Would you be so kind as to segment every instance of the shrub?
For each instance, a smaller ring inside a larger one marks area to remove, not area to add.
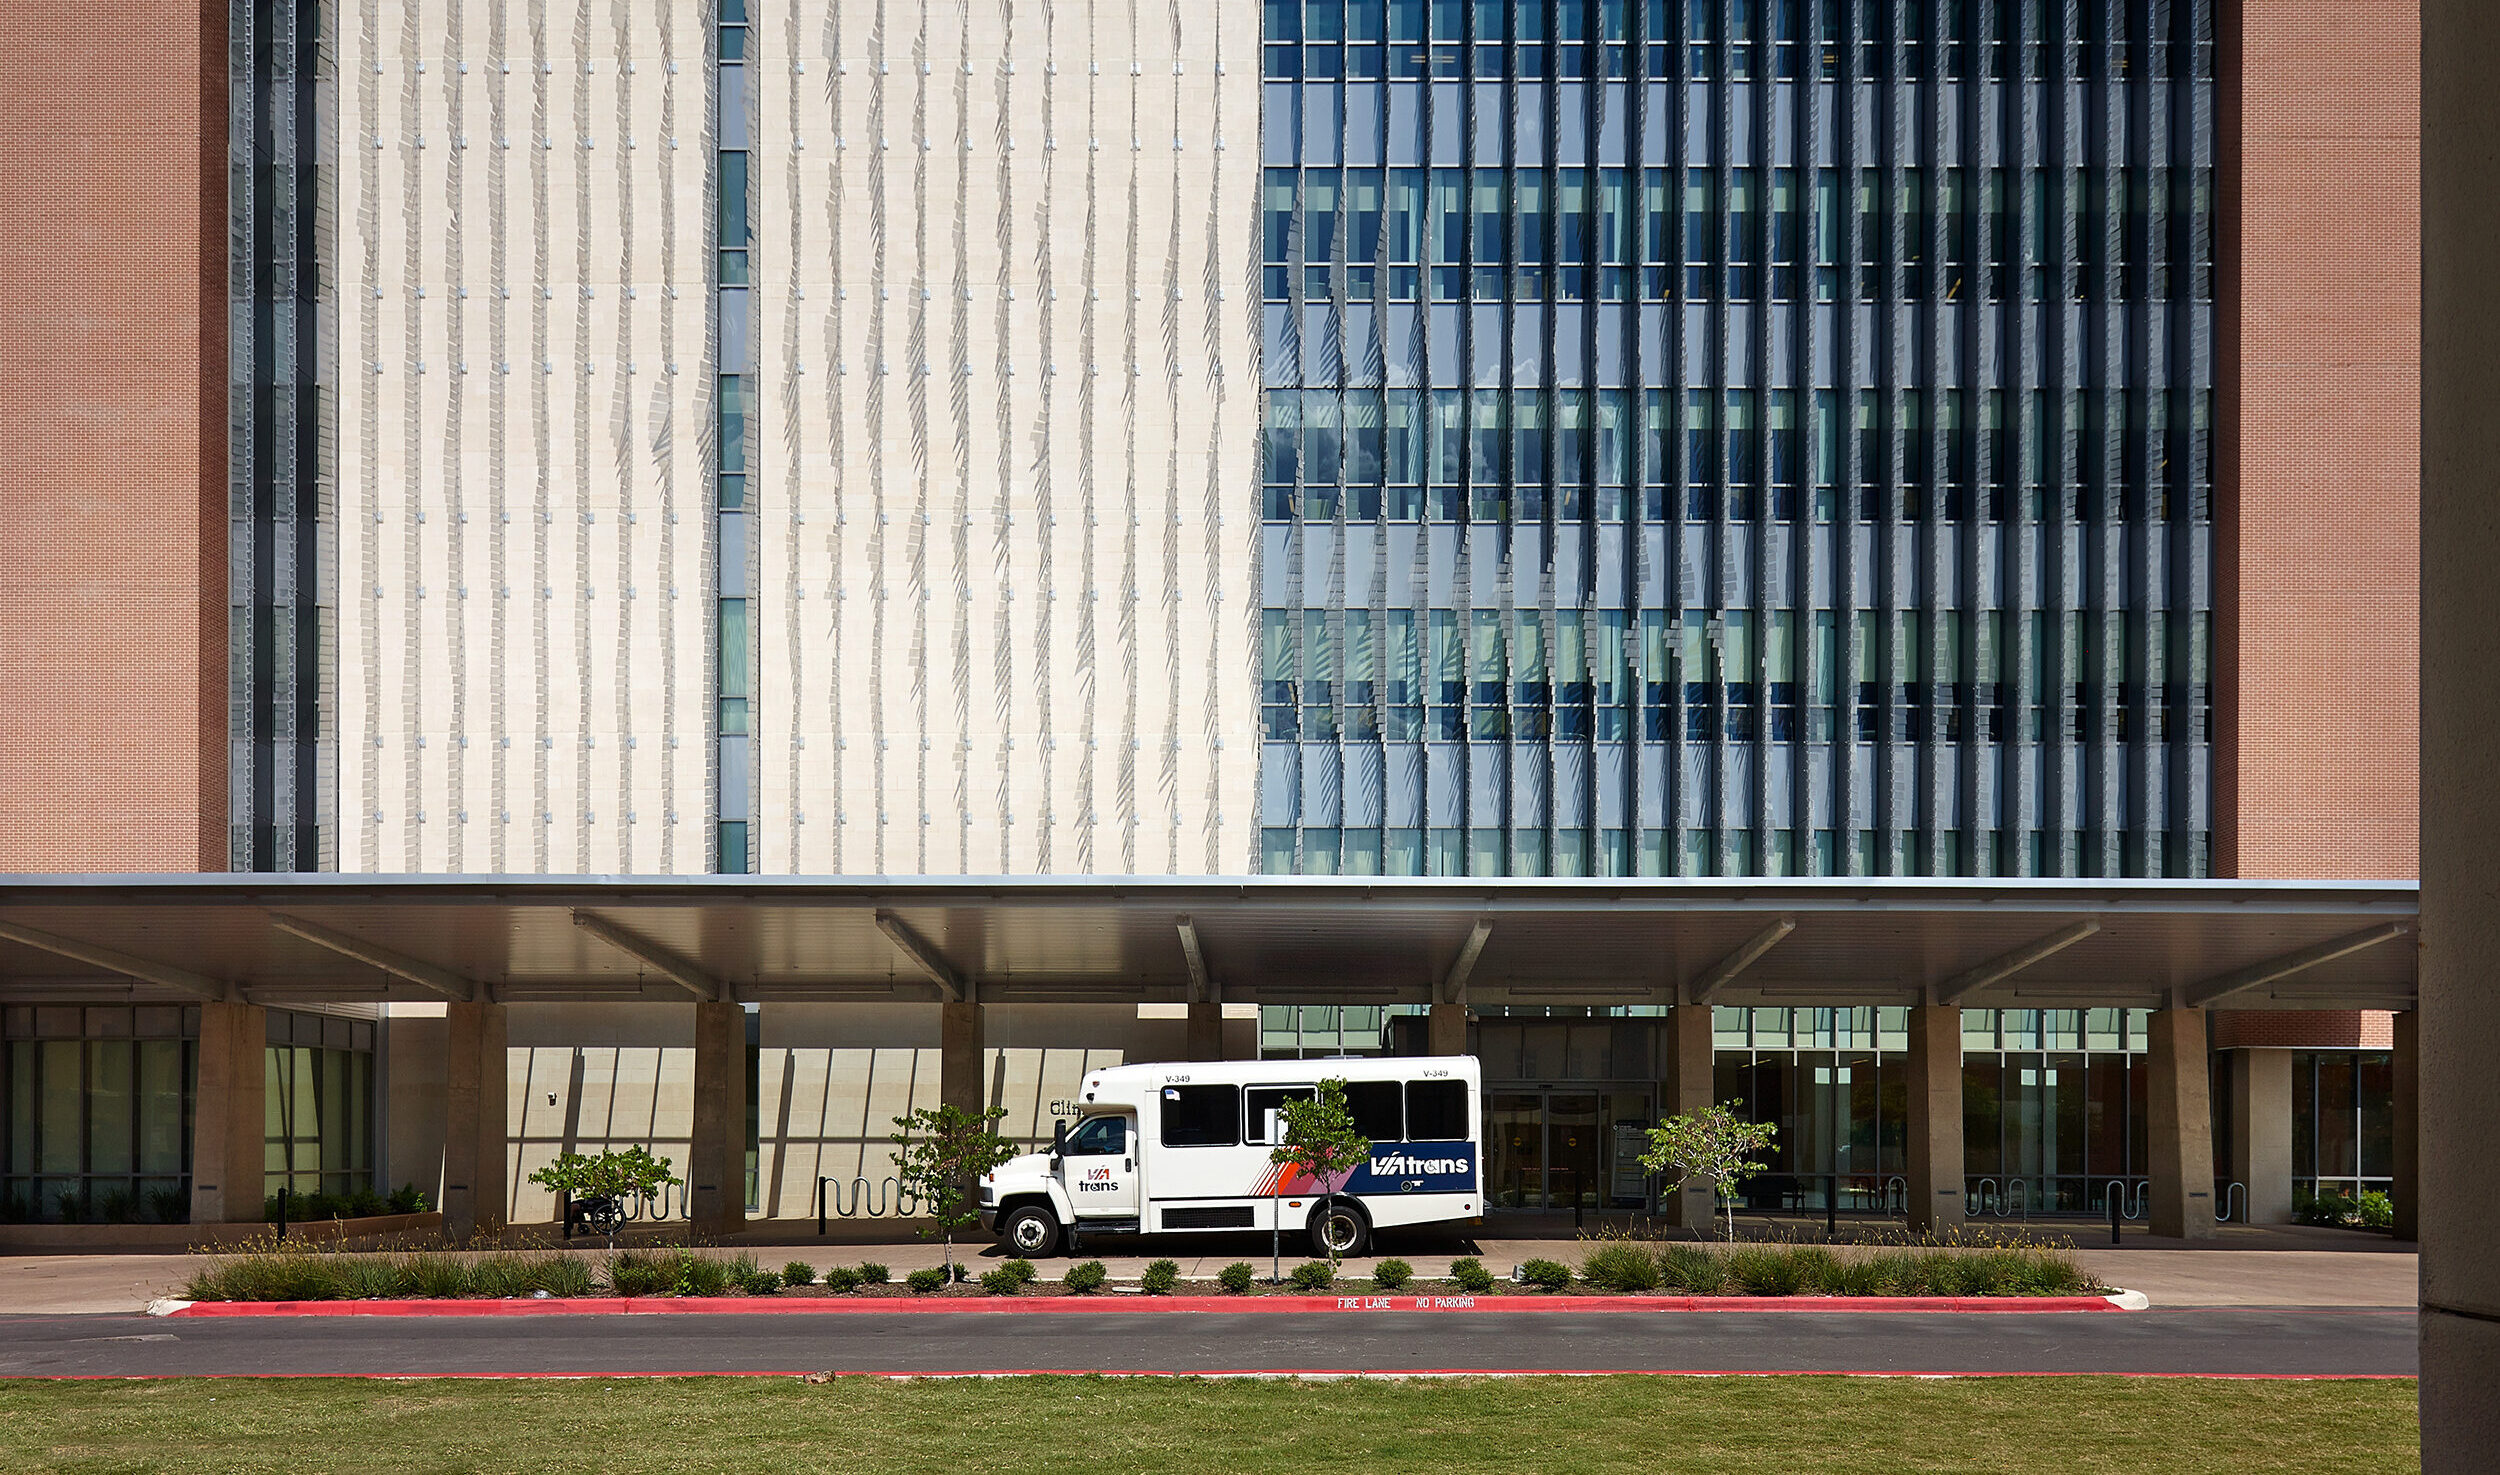
[[[1107,1275],[1106,1267],[1099,1261],[1088,1261],[1069,1268],[1064,1277],[1065,1288],[1071,1293],[1088,1294],[1098,1290],[1103,1284]]]
[[[2375,1229],[2393,1229],[2393,1207],[2390,1195],[2379,1191],[2366,1191],[2360,1195],[2358,1202],[2359,1217],[2363,1226]]]
[[[480,1257],[470,1265],[470,1281],[475,1294],[491,1298],[506,1299],[526,1296],[539,1287],[533,1260],[516,1252],[502,1251]]]
[[[1801,1291],[1818,1294],[1831,1294],[1840,1272],[1840,1261],[1825,1245],[1797,1245],[1789,1250],[1789,1257],[1794,1267]]]
[[[798,1287],[813,1285],[817,1279],[816,1272],[811,1264],[805,1261],[794,1260],[783,1266],[782,1277],[787,1285]]]
[[[1831,1295],[1857,1297],[1878,1296],[1886,1293],[1891,1279],[1892,1257],[1884,1254],[1872,1254],[1848,1258],[1832,1257],[1828,1269],[1813,1286],[1816,1291]]]
[[[838,1266],[828,1268],[824,1273],[823,1282],[828,1291],[837,1294],[848,1294],[856,1291],[861,1283],[861,1272],[853,1267]]]
[[[1308,1292],[1326,1291],[1333,1285],[1335,1278],[1335,1269],[1324,1261],[1310,1261],[1296,1266],[1288,1275],[1289,1282],[1298,1289]]]
[[[758,1268],[750,1271],[743,1272],[735,1277],[737,1288],[745,1294],[755,1296],[775,1294],[783,1288],[783,1277],[779,1271]]]
[[[1559,1262],[1547,1259],[1531,1259],[1522,1263],[1518,1269],[1517,1280],[1540,1291],[1553,1292],[1567,1289],[1572,1279],[1572,1273],[1569,1267]]]
[[[943,1267],[931,1267],[910,1272],[906,1278],[906,1285],[915,1294],[927,1294],[939,1291],[948,1281],[948,1273]]]
[[[402,1186],[386,1197],[386,1209],[395,1214],[414,1214],[427,1212],[429,1205],[425,1195],[413,1182]]]
[[[891,1278],[888,1266],[875,1262],[863,1262],[858,1269],[858,1276],[861,1284],[880,1285],[889,1283]]]
[[[569,1298],[582,1297],[594,1294],[595,1284],[592,1269],[587,1260],[575,1255],[564,1254],[545,1258],[539,1262],[537,1289],[544,1289],[550,1296]]]
[[[1013,1296],[1020,1290],[1024,1283],[1012,1272],[1003,1266],[985,1271],[979,1277],[980,1288],[985,1294],[993,1296]]]
[[[1391,1258],[1380,1261],[1375,1267],[1372,1278],[1375,1286],[1386,1291],[1395,1292],[1407,1287],[1413,1276],[1413,1267],[1401,1258]]]
[[[413,1257],[410,1290],[419,1297],[443,1299],[463,1297],[473,1293],[476,1281],[472,1268],[458,1257],[447,1254],[421,1254]]]
[[[1655,1290],[1660,1283],[1661,1274],[1657,1258],[1646,1246],[1620,1241],[1601,1245],[1586,1256],[1580,1275],[1589,1284],[1610,1292],[1629,1294]]]
[[[2328,1188],[2314,1194],[2295,1193],[2295,1221],[2306,1225],[2336,1227],[2346,1224],[2358,1210],[2358,1206],[2338,1189]]]
[[[998,1269],[1012,1276],[1018,1285],[1030,1284],[1037,1279],[1037,1270],[1029,1260],[1014,1258],[1003,1262]]]
[[[159,1223],[170,1224],[186,1222],[189,1214],[189,1197],[179,1189],[159,1188],[147,1191],[146,1200],[151,1216]],[[0,1209],[0,1221],[12,1217],[5,1209]]]
[[[644,1297],[674,1294],[677,1279],[674,1266],[666,1258],[645,1252],[625,1251],[614,1255],[608,1262],[607,1277],[611,1290],[620,1297]]]
[[[1226,1266],[1218,1273],[1217,1283],[1228,1294],[1247,1294],[1255,1284],[1255,1272],[1252,1266],[1245,1262],[1235,1262]]]
[[[102,1217],[107,1224],[122,1224],[132,1222],[137,1216],[138,1199],[136,1194],[127,1189],[113,1189],[105,1192],[100,1200]]]
[[[1179,1266],[1170,1259],[1160,1259],[1149,1264],[1142,1273],[1141,1284],[1145,1293],[1151,1295],[1168,1295],[1177,1283]]]
[[[1790,1247],[1769,1245],[1745,1245],[1734,1250],[1727,1257],[1727,1275],[1741,1292],[1763,1296],[1794,1296],[1805,1284],[1805,1271]]]
[[[1678,1243],[1667,1245],[1658,1255],[1662,1284],[1667,1288],[1695,1294],[1714,1294],[1721,1290],[1727,1280],[1728,1268],[1725,1258],[1697,1244]]]
[[[406,1264],[397,1255],[377,1254],[342,1257],[344,1261],[338,1268],[337,1279],[342,1297],[348,1299],[382,1299],[407,1294],[413,1278]]]
[[[1463,1289],[1471,1294],[1484,1294],[1491,1291],[1495,1283],[1495,1278],[1476,1257],[1466,1257],[1454,1261],[1451,1268],[1451,1277]]]
[[[744,1266],[680,1249],[677,1253],[678,1295],[697,1297],[719,1296],[729,1288],[735,1275],[755,1266],[752,1255],[740,1256]]]

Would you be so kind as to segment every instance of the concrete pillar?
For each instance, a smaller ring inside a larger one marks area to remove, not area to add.
[[[2292,1150],[2291,1051],[2266,1049],[2242,1049],[2228,1052],[2230,1091],[2231,1165],[2234,1175],[2246,1185],[2248,1221],[2253,1224],[2286,1224],[2292,1221]]]
[[[1660,1118],[1699,1113],[1715,1102],[1715,1088],[1712,1013],[1709,1005],[1680,1004],[1668,1010],[1660,1075],[1658,1114]],[[1662,1206],[1663,1218],[1681,1227],[1707,1236],[1715,1231],[1719,1206],[1713,1193],[1705,1186],[1689,1183],[1680,1190],[1667,1188],[1668,1202]]]
[[[1430,1006],[1427,1028],[1427,1054],[1435,1057],[1465,1055],[1467,1051],[1468,1006],[1463,1003],[1436,1003]]]
[[[1221,1061],[1225,1059],[1223,1006],[1219,1001],[1191,1002],[1187,1007],[1186,1044],[1187,1058],[1193,1061]]]
[[[736,1002],[696,1003],[692,1126],[686,1177],[691,1224],[697,1233],[715,1237],[733,1233],[744,1226],[745,1198],[747,1063],[745,1012]]]
[[[191,1223],[260,1223],[266,1197],[266,1015],[262,1007],[229,1003],[203,1003],[197,1052],[192,1165]]]
[[[2419,1148],[2420,1092],[2420,1056],[2418,1011],[2399,1011],[2393,1017],[2392,1099],[2393,1171],[2393,1234],[2400,1241],[2418,1241],[2420,1229],[2420,1186],[2421,1158]]]
[[[1962,1012],[1959,1007],[1924,1005],[1909,1010],[1909,1075],[1907,1137],[1907,1203],[1909,1227],[1915,1231],[1958,1229],[1966,1220],[1964,1190],[1966,1177],[1962,1045]]]
[[[985,1029],[982,1008],[977,1003],[942,1004],[940,1101],[970,1113],[978,1113],[988,1108],[986,1083],[983,1074]]]
[[[2210,1072],[2206,1042],[2206,1014],[2202,1009],[2168,1008],[2151,1014],[2149,1076],[2150,1233],[2167,1238],[2202,1239],[2216,1235]]]
[[[2492,79],[2500,73],[2500,7],[2483,0],[2423,0],[2421,46],[2422,322],[2420,933],[2417,1118],[2437,1127],[2433,1151],[2420,1156],[2421,1448],[2423,1475],[2456,1475],[2490,1468],[2492,1430],[2500,1427],[2500,1256],[2489,1253],[2493,1225],[2500,1224],[2500,1180],[2480,1154],[2500,1136],[2500,1092],[2492,1088],[2493,1063],[2500,1060],[2500,898],[2490,885],[2490,845],[2500,821],[2500,629],[2500,415],[2500,359],[2489,351],[2500,330],[2500,110],[2493,102]]]
[[[478,1232],[499,1234],[508,1213],[508,1142],[509,1100],[506,1011],[503,1005],[453,1002],[446,1007],[445,1111],[442,1209],[445,1235],[456,1240]]]

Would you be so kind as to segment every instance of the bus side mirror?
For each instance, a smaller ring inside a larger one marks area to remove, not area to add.
[[[1067,1122],[1062,1119],[1054,1122],[1054,1129],[1052,1151],[1054,1155],[1064,1154],[1069,1131]]]

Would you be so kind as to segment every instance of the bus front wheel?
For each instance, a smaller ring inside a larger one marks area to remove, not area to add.
[[[1054,1215],[1046,1206],[1027,1204],[1010,1212],[1004,1226],[1004,1239],[1017,1256],[1031,1258],[1049,1256],[1056,1250],[1062,1233]]]
[[[1310,1220],[1310,1233],[1315,1253],[1324,1257],[1341,1258],[1359,1255],[1364,1252],[1370,1228],[1359,1207],[1347,1200],[1323,1206]]]

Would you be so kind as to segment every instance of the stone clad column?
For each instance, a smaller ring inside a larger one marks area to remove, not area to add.
[[[983,1072],[985,1037],[985,1022],[981,1005],[971,1003],[942,1004],[940,1102],[976,1114],[987,1108],[987,1092]]]
[[[2210,1079],[2205,1010],[2173,1007],[2154,1011],[2151,1016],[2149,1070],[2150,1233],[2161,1238],[2210,1239],[2216,1235]]]
[[[1187,1004],[1186,1045],[1187,1058],[1193,1061],[1222,1061],[1225,1057],[1223,1004],[1213,1001],[1200,1001]]]
[[[1962,1009],[1950,1006],[1922,1005],[1909,1010],[1909,1077],[1907,1139],[1907,1203],[1909,1227],[1915,1231],[1956,1229],[1964,1223],[1965,1152],[1963,1106]]]
[[[266,1010],[241,1003],[204,1003],[200,1008],[193,1132],[191,1223],[260,1223],[266,1198]]]
[[[1702,1004],[1678,1004],[1668,1010],[1663,1038],[1658,1114],[1660,1118],[1697,1114],[1715,1101],[1714,1057],[1711,1006]],[[1667,1187],[1663,1215],[1669,1222],[1706,1236],[1714,1233],[1719,1209],[1714,1195],[1705,1185],[1689,1184],[1681,1188]]]
[[[476,1233],[499,1234],[509,1211],[508,1168],[509,1097],[506,1011],[503,1005],[455,1002],[447,1005],[443,1214],[445,1235],[457,1241]]]
[[[1438,1057],[1463,1055],[1467,1053],[1468,1006],[1463,1003],[1436,1003],[1431,1005],[1427,1023],[1427,1054]]]
[[[2248,1221],[2253,1224],[2286,1224],[2292,1221],[2291,1051],[2276,1049],[2240,1049],[2227,1052],[2230,1074],[2231,1164],[2246,1188]]]
[[[690,1218],[696,1232],[715,1237],[733,1233],[744,1227],[745,1201],[747,1062],[745,1010],[734,1002],[695,1004],[694,1093],[687,1181]]]

